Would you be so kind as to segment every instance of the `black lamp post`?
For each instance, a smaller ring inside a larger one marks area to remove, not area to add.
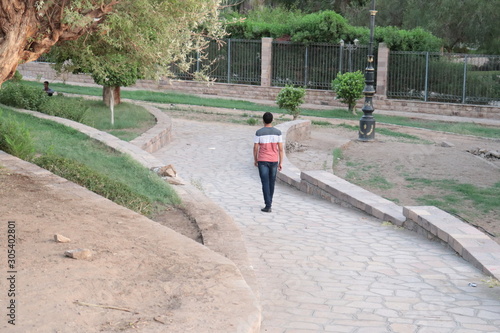
[[[373,50],[374,29],[375,21],[375,17],[377,12],[375,9],[375,0],[372,0],[370,14],[370,38],[368,54],[368,65],[365,71],[365,87],[363,93],[365,97],[365,101],[362,110],[364,114],[360,120],[359,135],[359,141],[373,141],[375,138],[375,120],[372,114],[374,112],[373,103],[373,97],[375,93],[374,80],[375,82],[375,70],[373,66],[374,59]]]

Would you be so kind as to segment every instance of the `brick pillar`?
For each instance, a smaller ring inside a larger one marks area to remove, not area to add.
[[[385,43],[380,43],[378,49],[377,75],[376,93],[379,98],[386,98],[387,94],[388,69],[389,53],[389,49]]]
[[[271,87],[272,69],[272,44],[273,38],[262,38],[261,61],[262,61],[261,68],[261,86],[266,87]]]

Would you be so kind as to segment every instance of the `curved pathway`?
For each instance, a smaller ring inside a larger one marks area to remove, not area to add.
[[[183,179],[197,187],[232,216],[241,229],[260,289],[256,293],[260,296],[263,317],[262,332],[291,333],[336,332],[369,333],[386,332],[451,333],[500,332],[500,287],[490,288],[486,282],[488,278],[450,250],[435,242],[431,242],[409,231],[384,225],[379,221],[360,212],[342,207],[305,194],[282,184],[277,185],[272,214],[260,212],[263,202],[257,169],[253,166],[252,145],[256,127],[173,119],[173,142],[153,154],[166,164],[173,164]]]

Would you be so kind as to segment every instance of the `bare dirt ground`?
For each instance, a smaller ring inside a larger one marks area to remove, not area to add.
[[[491,140],[411,128],[378,124],[378,127],[412,135],[417,138],[403,138],[376,134],[375,142],[361,142],[357,140],[358,134],[355,130],[339,127],[313,126],[311,139],[296,146],[294,151],[287,155],[291,162],[303,170],[327,170],[364,188],[404,206],[440,204],[442,209],[457,215],[488,234],[500,244],[500,197],[496,198],[498,205],[485,213],[480,203],[466,200],[455,190],[450,190],[448,185],[457,183],[470,184],[482,189],[490,189],[495,186],[500,187],[500,159],[490,160],[474,155],[466,151],[476,148],[483,148],[491,150],[500,150],[500,140]],[[333,152],[335,148],[342,148],[342,157],[334,162]],[[337,124],[346,124],[357,126],[355,122],[342,121],[331,121]]]
[[[85,191],[74,192],[59,180],[28,176],[0,167],[0,250],[2,259],[0,289],[3,295],[0,299],[1,312],[0,332],[72,332],[76,333],[103,332],[221,332],[236,324],[240,312],[245,313],[251,301],[235,281],[242,283],[241,275],[229,261],[200,245],[131,211]],[[163,213],[163,224],[189,230],[190,221],[177,210]],[[65,251],[79,248],[91,249],[92,258],[78,260],[65,257]],[[230,290],[238,301],[227,307],[222,301]],[[70,238],[70,243],[59,243],[54,240],[55,233]],[[7,233],[15,235],[15,244],[8,246]],[[16,304],[14,313],[7,308],[13,298]],[[15,251],[11,262],[7,262],[8,249]],[[14,325],[10,324],[8,314],[14,314]],[[14,281],[6,280],[13,275]]]

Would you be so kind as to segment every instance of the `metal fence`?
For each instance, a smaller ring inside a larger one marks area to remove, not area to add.
[[[274,41],[272,47],[272,68],[271,79],[272,85],[277,86],[293,85],[306,87],[310,89],[331,89],[331,82],[339,72],[343,73],[360,70],[364,71],[366,64],[367,46],[357,46],[348,44],[343,46],[339,45],[320,43],[306,44],[287,42]],[[205,70],[207,74],[217,82],[239,84],[261,84],[261,69],[262,65],[261,40],[244,40],[228,39],[221,45],[214,42],[210,43],[204,58],[195,52],[190,56],[193,61],[191,67],[188,71],[181,71],[173,65],[171,70],[177,78],[186,80],[193,79],[197,71]]]
[[[177,78],[186,80],[193,79],[196,72],[203,71],[211,78],[216,80],[216,82],[239,84],[260,84],[261,78],[261,40],[245,40],[227,39],[222,44],[215,41],[210,42],[204,56],[199,53],[195,53],[191,54],[192,64],[188,71],[181,71],[174,65],[170,68]]]
[[[389,57],[389,66],[387,88],[387,97],[392,98],[415,99],[451,103],[500,105],[500,56],[430,53],[432,52],[413,52],[391,51]]]
[[[319,43],[306,44],[287,42],[274,41],[272,51],[272,84],[275,86],[283,86],[288,84],[306,87],[310,89],[331,89],[331,81],[334,80],[338,73],[352,72],[359,70],[363,71],[367,63],[367,47],[363,46],[347,45],[343,46],[331,44]]]

